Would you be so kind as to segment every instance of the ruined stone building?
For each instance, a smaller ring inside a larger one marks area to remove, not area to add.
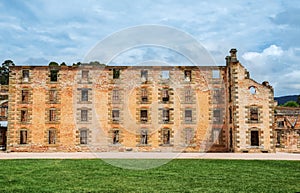
[[[300,148],[300,108],[282,107],[276,107],[275,114],[275,119],[276,119],[274,124],[275,126],[276,138],[276,147],[277,151],[295,152],[299,152]]]
[[[6,148],[6,137],[7,125],[8,107],[8,86],[6,85],[0,85],[0,150],[5,150]]]
[[[221,152],[274,152],[278,141],[274,127],[275,120],[274,113],[275,107],[273,89],[267,82],[259,83],[250,78],[249,73],[236,58],[236,50],[232,48],[224,66],[93,66],[89,65],[77,66],[11,66],[8,107],[7,150],[12,151],[163,151],[171,151],[200,152],[204,151]]]

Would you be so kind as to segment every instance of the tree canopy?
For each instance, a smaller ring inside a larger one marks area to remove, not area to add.
[[[0,84],[3,85],[8,85],[9,81],[9,67],[11,66],[15,66],[14,62],[11,60],[5,60],[2,64],[2,66],[0,68]]]
[[[73,63],[73,66],[80,66],[81,64],[81,62],[76,62],[78,63]]]
[[[60,65],[56,62],[52,61],[49,63],[49,66],[58,66]]]
[[[85,65],[89,65],[98,66],[107,66],[104,64],[99,63],[101,62],[96,61],[92,61],[88,63],[85,63]]]
[[[287,102],[282,106],[287,107],[299,107],[299,104],[295,101],[289,101]]]
[[[62,66],[67,66],[65,62],[63,62],[59,65]]]

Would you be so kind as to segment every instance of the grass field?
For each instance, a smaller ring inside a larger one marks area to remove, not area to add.
[[[0,178],[0,192],[300,192],[300,161],[269,161],[255,160],[251,161],[243,160],[204,160],[182,159],[173,160],[170,162],[157,168],[146,170],[131,170],[115,167],[99,159],[75,160],[47,160],[0,160],[1,167]]]

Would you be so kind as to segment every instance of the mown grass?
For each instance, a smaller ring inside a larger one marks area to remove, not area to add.
[[[176,159],[166,164],[156,168],[145,170],[131,170],[115,167],[99,159],[63,160],[45,160],[47,159],[31,160],[0,160],[1,167],[0,174],[0,192],[300,192],[300,161],[292,161],[232,160],[204,160],[182,159]]]

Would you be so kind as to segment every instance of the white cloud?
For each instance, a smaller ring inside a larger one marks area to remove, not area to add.
[[[272,45],[260,52],[247,52],[242,55],[242,59],[245,66],[250,70],[251,76],[255,79],[260,82],[267,80],[275,87],[275,96],[293,94],[299,94],[299,90],[294,90],[299,88],[300,82],[300,74],[299,65],[300,57],[297,53],[298,48],[291,48],[284,51],[280,46]]]
[[[284,50],[280,49],[282,48],[275,45],[271,45],[271,46],[263,51],[263,55],[264,54],[268,56],[278,56],[282,55],[283,51]]]
[[[261,60],[266,61],[267,59],[267,57],[275,57],[280,56],[284,53],[283,52],[282,48],[275,45],[271,45],[271,46],[265,49],[264,49],[262,53],[254,52],[247,52],[242,55],[243,58],[248,61],[254,61]]]
[[[255,70],[255,72],[259,72],[264,73],[270,69],[271,69],[275,66],[273,65],[281,65],[277,62],[279,62],[284,52],[283,52],[282,48],[275,45],[272,45],[262,51],[261,53],[257,52],[245,52],[242,56],[243,59],[250,64],[249,68],[252,70]]]
[[[160,1],[144,0],[146,1],[132,0],[115,1],[105,0],[90,0],[86,1],[76,0],[53,0],[49,1],[33,0],[29,2],[0,1],[0,38],[1,42],[0,51],[0,60],[13,59],[17,65],[31,58],[46,58],[51,60],[64,61],[69,64],[82,60],[85,54],[98,42],[112,33],[121,29],[142,24],[157,24],[168,25],[187,32],[193,36],[210,51],[218,64],[225,65],[225,57],[231,48],[237,48],[242,62],[250,71],[252,76],[260,81],[268,80],[276,86],[275,90],[278,95],[293,93],[297,91],[289,90],[289,85],[299,86],[299,80],[290,73],[299,68],[300,60],[300,39],[298,38],[300,31],[299,25],[300,1],[285,2],[275,1],[260,2],[256,1],[242,1],[234,0],[229,3],[225,0],[210,1],[178,0],[171,1],[167,0]],[[284,79],[293,76],[288,85]]]
[[[114,58],[111,62],[111,64],[123,64],[123,65],[127,64],[129,65],[144,64],[145,60],[148,65],[150,60],[151,61],[161,62],[165,64],[172,65],[192,65],[190,61],[182,55],[181,54],[166,48],[161,47],[149,46],[143,46],[139,47],[136,47],[125,51],[125,52],[121,53]]]
[[[285,78],[288,82],[292,83],[296,81],[300,84],[300,70],[293,70],[295,71],[291,71],[291,72],[284,75],[284,80]],[[297,85],[296,83],[295,85]]]

